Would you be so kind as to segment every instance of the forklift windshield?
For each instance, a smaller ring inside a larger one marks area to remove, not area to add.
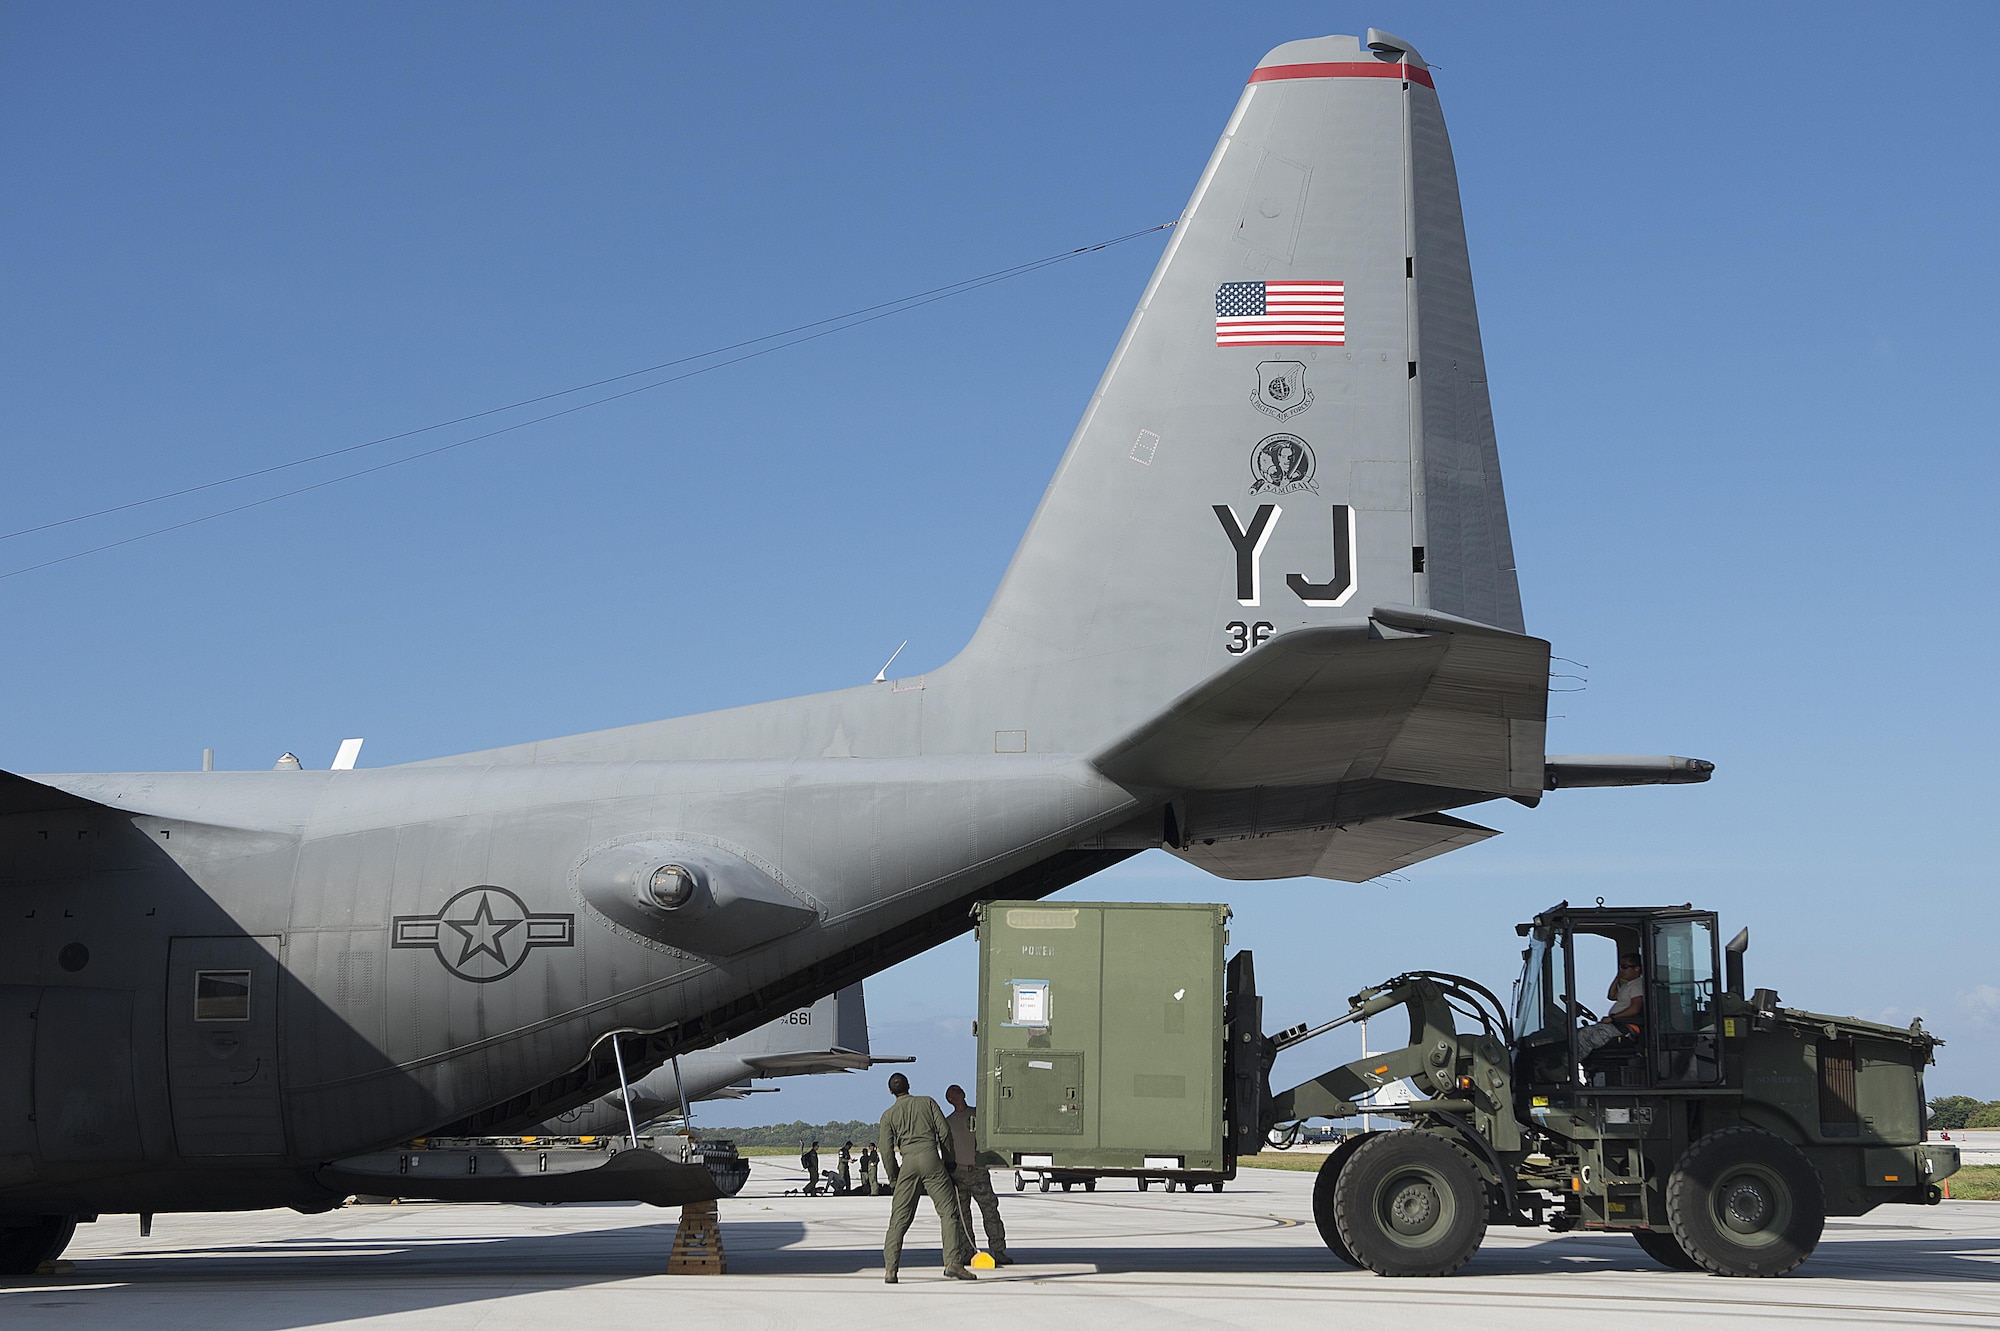
[[[1552,931],[1538,927],[1533,933],[1529,948],[1524,951],[1524,969],[1515,987],[1513,1020],[1516,1040],[1522,1043],[1543,1043],[1550,1035],[1566,1039],[1568,1022],[1560,996],[1563,986],[1555,970],[1559,953]]]

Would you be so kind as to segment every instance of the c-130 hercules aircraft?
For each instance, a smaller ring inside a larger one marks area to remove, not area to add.
[[[1043,897],[1152,846],[1232,880],[1310,875],[1357,882],[1494,834],[1444,811],[1504,797],[1532,805],[1554,787],[1700,781],[1709,764],[1670,758],[1550,759],[1544,749],[1549,645],[1524,630],[1454,168],[1431,72],[1407,42],[1374,30],[1280,45],[1255,68],[972,642],[936,672],[812,696],[374,770],[0,776],[0,873],[11,918],[0,951],[0,1247],[14,1270],[56,1255],[78,1219],[113,1212],[334,1206],[355,1187],[340,1163],[414,1138],[516,1131],[616,1091],[621,1077],[746,1030],[966,931],[976,901]],[[692,1165],[675,1201],[715,1195],[706,1171]]]

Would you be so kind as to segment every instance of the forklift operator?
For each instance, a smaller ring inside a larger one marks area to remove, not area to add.
[[[1593,1052],[1622,1037],[1639,1034],[1644,1004],[1642,960],[1638,953],[1621,953],[1618,971],[1607,991],[1607,999],[1615,1003],[1604,1019],[1581,1028],[1576,1036],[1579,1061]]]

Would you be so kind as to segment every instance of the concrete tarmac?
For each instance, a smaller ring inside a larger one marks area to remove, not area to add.
[[[1387,1280],[1340,1265],[1322,1246],[1311,1219],[1312,1174],[1248,1169],[1222,1193],[1138,1192],[1129,1181],[1105,1181],[1095,1193],[1014,1193],[1011,1172],[994,1173],[1018,1263],[965,1285],[941,1277],[935,1216],[920,1211],[899,1286],[882,1284],[879,1250],[889,1199],[787,1196],[803,1180],[796,1166],[759,1158],[744,1194],[721,1205],[730,1275],[704,1277],[663,1274],[678,1212],[638,1206],[370,1205],[307,1217],[288,1212],[162,1215],[146,1240],[130,1215],[80,1227],[63,1275],[0,1279],[0,1327],[151,1331],[270,1331],[327,1325],[539,1331],[671,1325],[844,1328],[1087,1325],[1096,1331],[1187,1326],[1324,1328],[1354,1318],[1380,1325],[1433,1325],[1441,1316],[1486,1328],[1656,1328],[1719,1324],[2000,1327],[2000,1203],[1954,1202],[1931,1208],[1887,1207],[1859,1220],[1831,1220],[1817,1255],[1789,1278],[1744,1281],[1662,1270],[1622,1236],[1496,1230],[1460,1276],[1435,1280]]]

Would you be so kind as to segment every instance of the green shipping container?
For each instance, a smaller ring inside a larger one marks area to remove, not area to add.
[[[1185,1172],[1219,1175],[1224,1171],[1224,952],[1229,909],[1217,904],[997,902],[977,908],[979,950],[977,1141],[981,1161],[991,1166],[1161,1175]]]

